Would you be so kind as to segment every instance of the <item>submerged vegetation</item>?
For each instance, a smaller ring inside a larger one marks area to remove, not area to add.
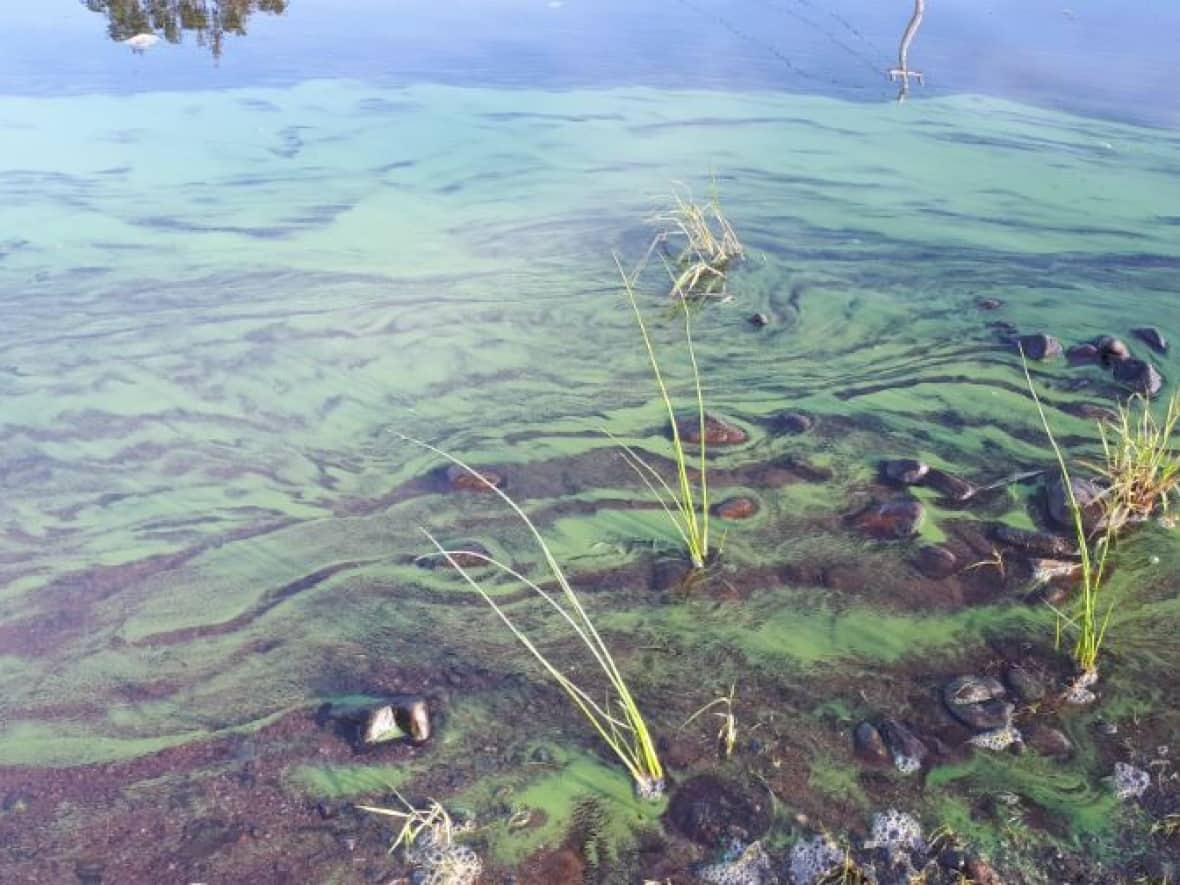
[[[496,483],[456,457],[424,442],[403,436],[407,440],[444,458],[501,498],[523,522],[536,541],[551,575],[561,592],[555,595],[503,562],[476,550],[449,550],[427,531],[422,529],[437,551],[489,605],[517,640],[525,647],[566,694],[632,776],[637,793],[641,798],[657,800],[664,791],[664,775],[653,738],[630,690],[612,656],[543,536],[531,519]],[[463,564],[459,556],[468,561],[473,559],[492,566],[532,590],[560,615],[590,653],[607,684],[605,700],[601,703],[559,669],[520,628]]]

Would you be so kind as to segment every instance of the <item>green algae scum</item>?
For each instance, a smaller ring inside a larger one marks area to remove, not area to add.
[[[991,883],[1175,882],[1180,875],[1180,529],[1150,506],[1111,538],[1096,615],[1110,614],[1095,677],[1078,676],[1079,534],[1108,501],[1099,424],[1137,391],[1163,416],[1180,368],[1180,134],[1165,108],[1152,121],[964,81],[938,89],[938,10],[928,9],[909,59],[925,73],[900,106],[883,74],[874,92],[637,74],[576,83],[488,76],[478,82],[429,69],[394,80],[356,69],[260,74],[250,43],[298,26],[296,3],[220,12],[216,68],[206,46],[162,43],[139,54],[106,39],[95,9],[73,13],[134,86],[0,91],[0,883]],[[724,297],[673,300],[660,251],[647,255],[667,194],[716,192],[745,255],[725,266]],[[779,23],[837,48],[834,82],[902,34],[912,4],[860,16],[859,3],[776,6]],[[648,485],[707,480],[708,556],[694,562]],[[640,716],[663,791],[639,789],[603,735],[630,744]],[[628,268],[681,433],[672,427],[612,253]],[[599,712],[600,733],[496,615],[496,606]],[[565,573],[587,620],[572,619],[517,578],[561,594],[548,557]],[[1074,481],[1067,495],[1020,364],[1026,353],[1032,381]],[[408,437],[461,459],[520,506],[543,539],[476,478]],[[727,14],[718,37],[758,55],[756,29]],[[165,26],[111,13],[111,38]],[[520,14],[594,20],[572,0]],[[676,16],[721,15],[722,6],[674,4]],[[795,55],[770,58],[784,77],[807,70]],[[169,58],[198,81],[167,80]]]

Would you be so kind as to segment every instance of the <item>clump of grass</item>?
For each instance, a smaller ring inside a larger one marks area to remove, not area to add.
[[[394,794],[403,807],[398,809],[364,805],[356,806],[361,810],[402,821],[402,825],[391,844],[388,852],[392,853],[402,846],[407,852],[413,849],[415,843],[424,833],[428,833],[432,842],[438,844],[449,845],[453,843],[455,829],[453,821],[443,806],[435,800],[431,799],[425,808],[416,808],[395,790]]]
[[[1028,387],[1058,464],[1072,517],[1076,542],[1081,556],[1081,595],[1077,615],[1071,617],[1056,608],[1058,641],[1063,624],[1076,630],[1078,635],[1072,655],[1081,673],[1071,689],[1072,696],[1080,699],[1088,697],[1085,693],[1096,680],[1098,659],[1114,609],[1113,599],[1106,607],[1105,614],[1099,617],[1098,599],[1106,574],[1106,566],[1114,529],[1112,521],[1107,519],[1104,533],[1092,547],[1090,537],[1085,528],[1082,509],[1075,494],[1069,469],[1064,455],[1056,440],[1030,374],[1022,348],[1021,360]]]
[[[1104,457],[1102,464],[1087,464],[1102,476],[1107,487],[1103,497],[1106,519],[1117,530],[1129,522],[1147,520],[1159,509],[1167,513],[1170,497],[1180,489],[1180,456],[1171,446],[1172,437],[1180,420],[1180,392],[1170,396],[1162,423],[1154,416],[1149,398],[1136,394],[1124,405],[1120,404],[1117,419],[1098,422]]]
[[[458,829],[443,806],[433,798],[425,808],[416,808],[400,794],[394,791],[402,809],[363,805],[357,806],[360,810],[400,820],[402,825],[392,842],[389,850],[391,854],[401,845],[407,861],[417,867],[424,875],[420,880],[426,885],[474,885],[479,879],[483,866],[479,856],[469,847],[456,844],[455,835]]]
[[[669,266],[672,282],[670,295],[684,301],[701,301],[713,297],[722,297],[726,294],[729,268],[745,257],[745,251],[732,225],[723,212],[715,185],[707,203],[696,203],[686,189],[680,188],[673,190],[673,206],[655,216],[653,221],[662,227],[652,246],[671,247],[672,257]]]
[[[698,709],[682,724],[681,729],[685,728],[700,716],[715,707],[723,707],[723,710],[715,710],[713,714],[721,719],[722,723],[717,735],[718,746],[723,760],[731,757],[736,747],[737,735],[736,718],[733,711],[735,685],[731,685],[729,694],[717,698]]]
[[[683,309],[686,341],[694,382],[699,439],[696,484],[690,474],[689,458],[682,439],[675,409],[636,295],[634,276],[628,275],[619,257],[616,253],[614,259],[644,342],[649,362],[670,423],[676,472],[676,490],[633,448],[620,443],[626,459],[658,501],[684,543],[694,568],[703,568],[710,554],[708,484],[706,456],[706,419],[702,385],[692,337],[691,316],[686,304]]]
[[[657,800],[664,791],[664,775],[652,736],[633,696],[608,649],[541,533],[526,513],[496,484],[460,459],[424,442],[402,435],[404,439],[442,457],[466,471],[503,500],[525,524],[538,544],[548,569],[560,592],[552,593],[497,559],[476,551],[447,549],[428,531],[422,529],[437,551],[489,605],[520,643],[525,647],[566,694],[629,772],[641,798]],[[462,564],[473,558],[492,566],[531,589],[561,616],[588,650],[607,681],[606,699],[601,703],[573,681],[544,654]]]

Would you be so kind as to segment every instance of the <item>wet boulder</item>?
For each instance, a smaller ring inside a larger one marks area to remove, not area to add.
[[[915,485],[921,483],[928,473],[930,469],[928,465],[918,459],[903,458],[883,460],[880,465],[881,476],[887,481],[899,485]]]
[[[1096,338],[1093,343],[1098,352],[1100,360],[1106,363],[1118,363],[1131,357],[1130,348],[1120,339],[1113,336],[1106,335]]]
[[[1102,527],[1104,519],[1103,490],[1095,481],[1073,476],[1070,484],[1074,497],[1081,512],[1083,525],[1086,532],[1090,533]],[[1057,472],[1047,478],[1045,485],[1045,498],[1047,514],[1052,523],[1063,529],[1074,530],[1074,518],[1072,504],[1063,477]]]
[[[955,573],[958,569],[959,564],[956,555],[946,547],[939,545],[926,545],[919,549],[914,559],[914,565],[924,576],[936,580],[944,579]]]
[[[1020,336],[1018,340],[1020,348],[1029,359],[1036,360],[1042,360],[1061,355],[1063,351],[1060,342],[1054,337],[1044,333],[1035,333]]]
[[[756,790],[743,788],[740,784],[709,774],[704,774],[690,779],[678,787],[671,797],[665,819],[677,831],[698,844],[712,847],[735,838],[746,844],[763,836],[769,829],[771,818],[768,804]]]
[[[925,478],[924,485],[933,488],[950,501],[959,502],[967,501],[975,495],[977,491],[976,487],[968,481],[954,474],[938,469],[930,469]]]
[[[746,442],[748,438],[746,431],[736,425],[711,415],[705,414],[703,441],[707,447],[735,445]],[[689,415],[677,419],[676,424],[677,430],[682,441],[698,445],[702,442],[701,423],[698,415]]]
[[[1164,384],[1163,378],[1155,367],[1149,363],[1138,359],[1127,359],[1114,364],[1113,373],[1115,380],[1136,392],[1146,396],[1154,396],[1160,392]]]
[[[918,771],[929,754],[928,747],[902,723],[894,719],[888,719],[881,723],[879,730],[892,757],[895,767],[901,772],[906,774]]]
[[[1075,345],[1069,348],[1066,352],[1066,357],[1069,362],[1074,365],[1079,365],[1095,363],[1099,362],[1102,357],[1098,348],[1095,344],[1087,342]]]
[[[1005,681],[1014,694],[1024,703],[1036,703],[1045,697],[1046,689],[1042,681],[1027,669],[1018,665],[1013,665],[1008,668],[1005,674]]]
[[[1167,340],[1160,330],[1152,325],[1145,327],[1139,327],[1132,330],[1133,334],[1148,345],[1154,351],[1159,354],[1166,354],[1168,350],[1168,344]]]
[[[867,721],[863,721],[856,726],[853,732],[853,745],[856,756],[869,764],[888,765],[892,760],[892,756],[879,730],[873,725]]]
[[[892,540],[909,538],[917,534],[924,518],[925,513],[922,504],[914,498],[902,497],[883,502],[874,502],[848,518],[849,524],[858,531],[870,537],[880,540]]]
[[[448,486],[452,491],[463,492],[490,492],[495,488],[503,487],[503,479],[501,475],[489,469],[483,468],[476,468],[475,472],[463,468],[458,465],[451,464],[445,471],[445,478]]]
[[[990,731],[1010,727],[1015,706],[1005,700],[1006,690],[1001,682],[993,677],[969,675],[956,678],[943,687],[943,699],[945,706],[954,718],[976,731]]]
[[[712,508],[713,515],[719,518],[729,520],[740,520],[750,518],[758,512],[759,506],[756,500],[747,496],[735,496],[721,501]]]
[[[761,328],[771,324],[771,318],[765,313],[758,312],[750,315],[747,319],[748,323],[756,328]]]
[[[1006,690],[1001,682],[993,677],[987,676],[966,675],[955,678],[945,685],[943,689],[943,698],[948,707],[979,703],[1004,697]]]
[[[1042,755],[1057,758],[1069,757],[1073,751],[1073,745],[1069,738],[1058,729],[1038,724],[1028,730],[1025,736],[1025,743],[1033,750]]]
[[[1073,541],[1067,538],[1050,533],[1021,529],[1002,524],[991,527],[990,535],[998,543],[1029,556],[1056,559],[1068,559],[1080,555]]]
[[[415,744],[423,743],[430,738],[431,726],[428,708],[425,699],[418,696],[407,695],[396,698],[389,703],[372,708],[365,713],[359,731],[360,743],[364,746],[372,746],[396,740],[406,739]]]
[[[810,414],[799,411],[785,411],[771,418],[771,428],[776,434],[796,435],[809,431],[815,425],[815,420]]]

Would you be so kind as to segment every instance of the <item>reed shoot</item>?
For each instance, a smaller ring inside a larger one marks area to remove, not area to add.
[[[619,256],[615,254],[614,259],[644,342],[649,362],[670,423],[676,471],[676,490],[672,488],[665,480],[635,449],[620,443],[627,461],[656,498],[684,543],[694,568],[703,568],[709,557],[709,512],[706,452],[706,420],[702,385],[692,337],[691,316],[686,304],[683,309],[687,347],[692,369],[696,398],[696,413],[699,437],[697,473],[699,488],[690,475],[689,459],[670,394],[636,296],[634,279],[623,268]]]
[[[735,685],[731,685],[731,689],[728,695],[719,697],[701,707],[689,717],[681,727],[683,729],[700,716],[714,707],[721,707],[725,709],[714,711],[714,715],[723,720],[717,736],[718,744],[723,760],[731,757],[736,747],[737,733],[736,718],[733,711]]]
[[[559,592],[550,592],[504,563],[480,552],[447,549],[428,531],[422,529],[437,551],[490,606],[516,639],[524,646],[565,693],[624,766],[634,780],[637,794],[642,798],[654,800],[663,795],[664,774],[651,734],[632,694],[607,647],[541,533],[526,513],[495,483],[456,457],[424,442],[402,435],[404,439],[442,457],[470,474],[503,500],[524,523],[536,541]],[[477,559],[527,586],[556,611],[575,633],[604,675],[607,686],[605,701],[598,701],[557,667],[519,627],[462,563]]]
[[[1075,536],[1081,559],[1082,584],[1079,611],[1076,617],[1069,617],[1055,608],[1058,618],[1058,637],[1063,623],[1076,629],[1078,634],[1074,649],[1074,658],[1086,684],[1092,683],[1096,676],[1099,653],[1105,638],[1114,606],[1112,600],[1100,620],[1098,612],[1098,598],[1106,573],[1106,567],[1110,544],[1113,539],[1113,525],[1108,519],[1105,532],[1092,549],[1089,536],[1084,526],[1082,509],[1077,500],[1066,460],[1055,438],[1031,377],[1024,354],[1021,348],[1022,366],[1029,389],[1058,464],[1073,520]]]
[[[448,848],[453,842],[455,829],[452,819],[440,803],[432,799],[427,807],[423,809],[416,808],[395,790],[394,794],[402,805],[403,809],[393,809],[375,806],[357,805],[359,809],[367,812],[400,820],[403,824],[390,845],[389,853],[393,853],[399,847],[403,847],[408,854],[413,848],[415,843],[426,832],[432,844]]]
[[[1117,419],[1098,423],[1105,460],[1101,464],[1088,464],[1103,477],[1107,486],[1104,498],[1106,519],[1117,530],[1129,522],[1147,520],[1159,509],[1167,513],[1170,497],[1180,489],[1180,455],[1171,446],[1172,437],[1180,420],[1180,392],[1170,397],[1163,421],[1158,421],[1151,409],[1150,399],[1139,395],[1132,396],[1126,405],[1120,405]]]

